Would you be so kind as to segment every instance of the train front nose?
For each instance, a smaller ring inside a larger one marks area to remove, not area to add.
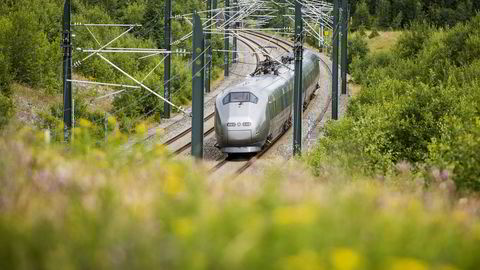
[[[239,146],[251,144],[253,142],[252,139],[254,135],[253,133],[254,131],[252,127],[252,120],[247,117],[229,117],[226,122],[226,126],[227,144],[231,146]]]

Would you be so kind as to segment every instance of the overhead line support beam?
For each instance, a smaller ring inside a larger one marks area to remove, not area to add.
[[[72,81],[72,45],[71,41],[72,37],[71,30],[71,0],[65,0],[64,8],[63,23],[63,34],[62,47],[64,51],[63,62],[63,102],[64,138],[65,142],[70,140],[70,132],[73,125],[73,110]]]
[[[303,90],[302,79],[303,45],[303,29],[302,10],[301,12],[302,5],[299,1],[295,1],[295,39],[294,45],[295,61],[294,84],[294,121],[293,125],[294,130],[293,139],[293,154],[297,156],[301,155],[302,127],[302,111],[303,103],[302,94]]]
[[[205,76],[206,80],[205,85],[206,86],[205,90],[208,94],[211,90],[211,79],[212,61],[213,59],[211,41],[213,28],[213,24],[210,21],[212,17],[212,0],[206,0],[207,2],[207,20],[210,24],[209,31],[207,31],[206,36],[205,44],[207,47],[207,52],[206,59],[207,63],[205,71]]]
[[[230,16],[229,5],[229,0],[225,0],[225,8],[224,12],[225,24],[225,28],[224,26],[225,32],[224,47],[225,51],[224,56],[224,75],[225,77],[229,76],[229,44],[230,46],[229,41],[230,40],[229,35],[229,24]]]
[[[235,33],[233,36],[233,50],[232,59],[232,63],[236,63],[237,61],[237,55],[236,51],[238,50],[237,45],[237,34],[236,36],[237,31],[236,30],[238,27],[239,22],[236,19],[233,26]],[[234,0],[234,10],[236,14],[236,16],[239,11],[238,6],[238,0]]]
[[[172,0],[165,0],[164,24],[164,49],[167,51],[171,51],[171,42],[172,38],[171,27],[171,18],[172,13],[171,8],[172,4]],[[171,63],[171,54],[167,54],[164,63],[164,97],[167,101],[171,101],[170,95],[171,91],[170,90]],[[170,104],[168,102],[164,102],[164,106],[163,115],[164,118],[170,118],[170,114],[171,110]]]
[[[338,118],[338,58],[339,36],[339,0],[334,0],[334,7],[333,14],[334,18],[332,36],[332,47],[333,45],[332,54],[332,119],[337,120]]]
[[[204,70],[203,72],[205,58],[203,55],[205,50],[204,37],[201,21],[197,13],[194,13],[193,18],[193,26],[192,71],[192,139],[191,154],[198,159],[203,159],[203,138],[204,124],[203,120],[204,116]]]
[[[342,85],[341,94],[346,95],[347,93],[347,82],[348,60],[348,52],[347,48],[348,38],[348,0],[342,0],[342,15],[341,24],[342,28],[341,47],[341,73]]]

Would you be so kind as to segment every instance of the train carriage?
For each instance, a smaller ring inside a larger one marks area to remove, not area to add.
[[[263,69],[239,84],[224,90],[216,99],[215,114],[215,129],[217,145],[223,153],[252,153],[259,152],[268,143],[285,132],[291,125],[293,103],[294,73],[293,57],[286,57],[283,65],[273,65],[269,63],[268,71]],[[317,88],[320,73],[319,60],[318,56],[307,50],[303,52],[302,78],[303,86],[302,93],[304,108]]]

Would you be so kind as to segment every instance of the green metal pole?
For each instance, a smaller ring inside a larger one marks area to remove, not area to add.
[[[207,63],[205,71],[206,81],[206,91],[208,94],[211,90],[211,79],[212,57],[211,37],[211,33],[213,29],[212,21],[209,20],[212,18],[212,0],[207,0],[207,18],[208,24],[210,24],[211,25],[209,31],[207,31],[206,36],[205,46],[207,47],[207,55],[206,59]]]
[[[203,70],[205,59],[204,55],[203,55],[205,47],[204,40],[204,35],[202,29],[202,24],[199,15],[194,11],[193,20],[193,32],[192,65],[192,77],[193,75],[192,84],[192,143],[191,152],[193,156],[199,159],[203,158],[203,135],[204,125],[203,121],[204,115],[204,74]]]
[[[71,81],[72,77],[72,47],[71,40],[72,36],[71,31],[71,0],[66,0],[64,5],[63,28],[63,39],[62,48],[64,49],[63,66],[63,96],[64,116],[63,114],[64,122],[64,138],[67,142],[70,138],[70,132],[72,127],[73,119],[73,112],[72,105],[73,101],[72,90],[72,85]]]
[[[164,24],[164,49],[167,51],[171,51],[171,17],[172,13],[171,10],[172,0],[165,0]],[[171,54],[168,52],[164,61],[164,98],[170,102],[170,88],[171,58]],[[164,102],[164,111],[163,118],[170,118],[170,114],[171,108],[169,103]]]
[[[348,5],[348,0],[342,0],[342,17],[341,22],[342,28],[341,51],[341,68],[342,88],[341,93],[344,95],[348,94],[347,93],[347,76],[348,62],[347,55],[348,23],[348,11],[347,13]]]
[[[225,23],[225,31],[224,48],[225,52],[224,53],[224,75],[225,77],[229,76],[229,23]],[[228,22],[230,18],[229,13],[230,15],[230,11],[228,10],[229,6],[229,0],[225,0],[225,9],[224,14],[225,18],[225,22]]]
[[[236,35],[234,35],[233,36],[233,48],[232,59],[232,63],[236,63],[237,61],[237,39]],[[235,9],[234,7],[234,9],[236,13],[238,12],[238,2],[234,0]],[[235,34],[237,33],[235,29],[239,28],[238,27],[238,22],[235,22],[233,26],[235,33]],[[238,16],[238,14],[233,14],[235,15],[233,16]]]
[[[332,53],[332,119],[337,120],[338,118],[338,57],[339,35],[339,0],[334,0],[334,5],[333,16],[334,16],[333,23],[333,27],[332,44],[333,48]]]
[[[303,25],[301,9],[303,7],[299,1],[295,1],[295,43],[294,45],[295,61],[294,88],[294,123],[293,146],[293,154],[297,156],[301,154],[301,142],[302,128],[301,124],[303,102],[302,95],[303,89],[302,80],[303,36]]]

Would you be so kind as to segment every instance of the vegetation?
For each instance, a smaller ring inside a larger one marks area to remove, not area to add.
[[[337,270],[370,269],[477,269],[480,264],[480,225],[478,193],[480,182],[480,14],[468,20],[478,5],[477,1],[361,0],[352,12],[356,34],[350,36],[350,73],[363,90],[352,100],[345,119],[328,123],[317,146],[302,160],[270,168],[264,176],[242,176],[236,179],[210,179],[207,168],[197,162],[175,159],[163,145],[134,145],[126,150],[127,132],[142,137],[148,130],[142,119],[159,117],[163,104],[142,91],[128,90],[101,106],[92,106],[92,98],[102,91],[109,93],[110,89],[76,88],[75,101],[76,126],[70,144],[53,143],[63,138],[62,105],[53,105],[42,116],[41,130],[13,127],[3,129],[0,140],[0,169],[0,269],[333,269]],[[13,113],[12,97],[18,83],[32,87],[47,96],[59,95],[61,70],[60,31],[61,0],[8,0],[0,2],[0,128],[4,126]],[[95,23],[140,22],[146,27],[126,35],[115,44],[119,47],[162,47],[162,0],[73,0],[74,21]],[[76,75],[87,79],[132,84],[102,61],[93,58],[75,69]],[[367,41],[366,29],[407,27],[411,29],[403,33],[391,50],[376,51]],[[186,57],[174,57],[173,69],[177,78],[172,81],[175,103],[188,103],[190,76]],[[138,61],[137,56],[104,54],[137,78],[143,78],[158,64],[159,58],[152,57]],[[86,28],[76,27],[75,47],[94,49],[97,45]],[[121,33],[121,29],[91,29],[102,44]],[[144,83],[162,94],[162,65]],[[202,6],[200,1],[174,2],[174,15]],[[175,40],[189,31],[188,22],[176,21],[173,26]],[[220,66],[220,55],[216,54],[213,63]],[[178,47],[189,48],[188,41]],[[274,23],[283,23],[279,15]],[[213,40],[219,48],[221,39]]]
[[[126,151],[118,146],[124,138],[118,131],[112,132],[105,150],[93,148],[90,135],[91,123],[81,119],[81,128],[75,128],[76,137],[70,148],[49,143],[44,133],[21,130],[13,137],[0,137],[0,151],[11,154],[0,156],[0,268],[83,269],[476,269],[480,262],[480,221],[474,213],[479,204],[471,197],[458,201],[446,185],[448,177],[440,179],[436,185],[427,189],[421,183],[411,181],[415,176],[406,166],[398,167],[400,175],[380,180],[360,178],[356,181],[331,167],[326,168],[331,175],[314,179],[298,170],[302,166],[296,163],[281,169],[276,168],[263,177],[237,179],[233,181],[209,181],[205,170],[193,162],[175,161],[161,144],[154,146],[149,150],[138,146]],[[137,133],[145,132],[144,127],[137,127]]]
[[[480,10],[480,2],[469,0],[452,1],[434,0],[373,0],[348,0],[351,7],[352,23],[351,27],[355,31],[361,27],[377,27],[381,29],[400,29],[408,27],[417,21],[424,21],[437,27],[451,27],[460,22],[465,22],[475,15],[476,12]]]
[[[449,30],[435,30],[427,25],[417,25],[410,31],[402,35],[392,52],[372,53],[363,58],[354,59],[351,67],[354,80],[362,85],[362,91],[350,104],[346,118],[342,120],[328,125],[325,130],[326,137],[320,141],[317,150],[310,155],[309,161],[317,173],[321,173],[322,162],[335,160],[351,171],[359,171],[369,174],[384,174],[394,173],[396,164],[400,162],[413,163],[419,174],[428,175],[429,167],[452,172],[456,185],[463,190],[480,190],[479,155],[474,154],[480,151],[479,136],[480,102],[479,80],[480,14],[465,24],[461,23]]]
[[[60,48],[63,1],[57,0],[21,0],[19,1],[3,1],[0,5],[0,67],[1,89],[8,89],[9,83],[13,81],[26,85],[51,96],[61,94],[62,52]],[[101,1],[81,0],[72,0],[72,23],[140,23],[144,26],[135,29],[116,41],[112,46],[128,48],[163,48],[163,1],[143,0],[132,1],[118,0]],[[123,131],[131,132],[139,122],[151,117],[158,120],[163,112],[163,102],[144,89],[126,91],[116,96],[112,103],[113,107],[107,113],[116,116]],[[106,57],[139,80],[151,75],[142,82],[163,96],[163,64],[159,64],[162,55],[139,60],[140,55],[104,53]],[[191,70],[188,65],[188,56],[173,56],[171,85],[173,102],[180,105],[189,103],[191,96]],[[92,57],[74,69],[75,74],[94,81],[133,84],[131,80],[124,76],[98,57]],[[92,49],[98,47],[97,41],[104,45],[127,29],[121,28],[102,28],[74,26],[74,48]],[[174,2],[172,14],[182,14],[205,8],[203,1]],[[2,115],[0,126],[8,120],[12,113],[11,98],[2,91],[0,98],[0,108]],[[173,20],[173,40],[177,40],[191,31],[191,26],[186,20]],[[96,125],[98,121],[97,116],[106,112],[90,101],[85,109],[89,120]],[[38,126],[56,129],[50,116],[62,116],[43,114],[43,121]],[[214,52],[213,66],[221,66],[222,53]],[[184,41],[176,45],[174,49],[187,49],[191,47],[191,41]],[[87,55],[74,51],[74,62],[81,60]],[[214,46],[221,47],[221,37],[214,35]],[[76,91],[75,98],[81,100],[85,93]],[[219,71],[218,67],[213,70],[213,78],[218,77]],[[84,91],[86,89],[74,85],[75,90]],[[76,109],[75,114],[86,116]],[[89,31],[96,35],[94,39]]]

